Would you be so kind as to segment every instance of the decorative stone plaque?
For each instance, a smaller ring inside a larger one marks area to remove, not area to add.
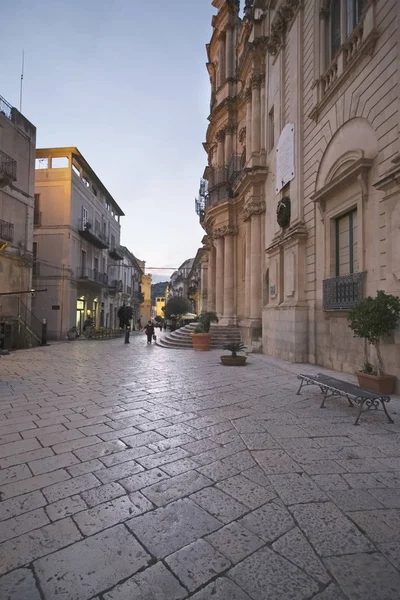
[[[281,133],[276,151],[277,154],[276,159],[276,192],[278,192],[294,178],[294,124],[289,123],[284,128]]]

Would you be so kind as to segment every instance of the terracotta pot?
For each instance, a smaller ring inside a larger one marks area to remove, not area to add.
[[[221,356],[221,363],[226,366],[243,366],[245,365],[247,360],[247,356],[235,356],[237,357],[229,356]]]
[[[211,334],[209,333],[193,333],[192,336],[193,349],[196,351],[207,351],[210,349],[211,339]]]
[[[378,376],[361,372],[357,372],[357,376],[360,387],[382,394],[387,395],[392,394],[394,390],[396,378],[395,376],[387,375]]]

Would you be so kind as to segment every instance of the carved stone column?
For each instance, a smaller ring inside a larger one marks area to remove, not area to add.
[[[233,61],[234,52],[233,45],[233,28],[228,27],[226,34],[226,43],[225,47],[226,63],[226,79],[230,79],[234,77]]]
[[[262,78],[259,76],[254,76],[252,79],[252,89],[251,94],[252,94],[251,137],[251,153],[259,153],[261,148],[261,88]]]
[[[224,240],[224,291],[223,314],[223,318],[224,324],[232,324],[235,317],[235,299],[234,276],[234,236],[237,232],[237,228],[227,227],[226,230]]]
[[[200,283],[200,312],[204,312],[208,310],[207,308],[208,296],[208,256],[206,253],[201,260]]]
[[[233,125],[228,125],[225,129],[225,148],[224,146],[225,155],[224,153],[225,166],[229,166],[230,161],[232,157],[233,149],[233,137],[234,129]]]
[[[261,319],[261,312],[262,308],[261,297],[261,215],[253,214],[251,218],[251,254],[250,291],[250,319]]]
[[[246,204],[243,210],[243,218],[246,223],[246,241],[250,240],[250,245],[246,248],[247,252],[246,273],[246,288],[247,292],[246,297],[247,302],[246,307],[246,316],[256,325],[261,324],[262,308],[261,270],[262,260],[262,238],[261,234],[262,230],[262,215],[265,211],[265,200],[259,200],[257,201],[253,200]]]
[[[247,161],[250,157],[252,152],[252,97],[251,88],[247,89],[246,98],[246,141]]]
[[[215,292],[216,291],[215,305],[216,311],[219,317],[222,317],[223,313],[224,299],[223,300],[224,290],[224,239],[222,236],[215,239],[216,255]]]
[[[250,308],[251,286],[250,278],[251,264],[251,222],[250,217],[245,223],[246,242],[245,265],[245,311],[244,315],[247,320],[250,316]]]
[[[208,259],[207,282],[207,306],[205,310],[215,312],[215,284],[216,256],[216,252],[214,247],[210,244],[208,248]]]
[[[217,148],[217,168],[221,168],[223,167],[225,163],[224,156],[224,149],[225,133],[223,130],[219,130],[216,137],[218,143]]]

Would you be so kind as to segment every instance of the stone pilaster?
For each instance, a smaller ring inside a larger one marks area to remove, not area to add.
[[[215,293],[216,291],[215,305],[216,311],[219,317],[222,317],[223,313],[224,303],[224,239],[222,236],[215,239],[216,255],[216,262],[215,285]]]

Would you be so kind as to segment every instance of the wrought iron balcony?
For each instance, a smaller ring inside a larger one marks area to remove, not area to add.
[[[118,292],[122,292],[123,288],[123,284],[122,280],[112,280],[109,284],[109,289],[108,287],[109,294],[113,295]]]
[[[7,102],[1,95],[0,98],[0,114],[11,120],[12,112],[12,105]]]
[[[358,304],[364,297],[364,273],[355,273],[334,278],[323,280],[323,308],[328,311],[335,310],[347,310],[352,308]]]
[[[243,163],[243,156],[241,155],[232,155],[231,159],[228,166],[228,171],[227,175],[230,182],[232,182],[238,177],[242,170],[244,166]]]
[[[0,242],[12,242],[13,240],[14,226],[13,224],[3,220],[0,220]]]
[[[101,273],[96,269],[92,269],[84,267],[80,267],[77,272],[77,278],[92,283],[97,284],[101,286],[108,286],[108,277],[106,273]]]
[[[79,232],[81,236],[93,245],[100,249],[105,249],[109,247],[109,243],[107,235],[104,233],[90,221],[81,219],[79,222]]]
[[[120,261],[123,260],[123,256],[121,251],[119,247],[111,247],[109,251],[109,257],[116,261]]]
[[[16,180],[17,166],[17,162],[12,158],[4,152],[0,150],[0,187],[7,185]]]

